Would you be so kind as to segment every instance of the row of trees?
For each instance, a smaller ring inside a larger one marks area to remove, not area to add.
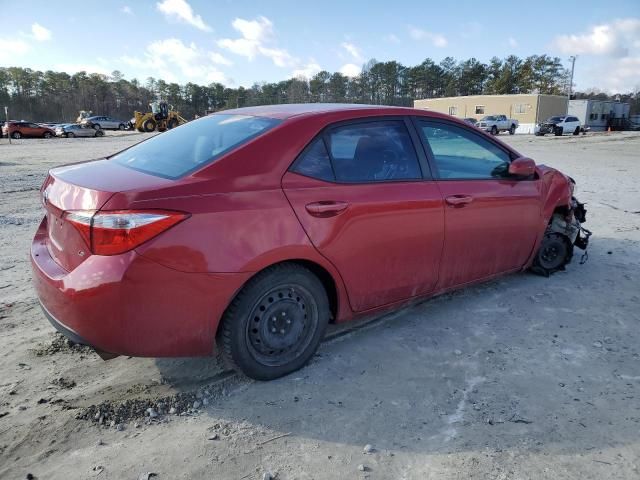
[[[206,86],[190,83],[181,85],[150,77],[143,84],[136,79],[126,80],[120,71],[115,71],[109,76],[95,73],[79,72],[72,75],[62,72],[42,72],[20,67],[0,68],[0,105],[10,105],[12,118],[45,121],[67,121],[75,118],[79,110],[91,110],[95,113],[126,119],[130,118],[135,110],[147,110],[149,102],[157,98],[164,99],[188,118],[203,114],[207,111],[263,104],[321,102],[343,102],[394,105],[412,105],[414,99],[461,95],[531,93],[564,94],[568,86],[567,73],[558,58],[545,55],[534,55],[523,59],[513,55],[504,59],[492,58],[489,63],[483,63],[474,58],[461,61],[448,57],[437,63],[427,57],[420,65],[408,67],[396,61],[380,62],[372,59],[364,65],[360,74],[354,77],[348,77],[338,72],[321,71],[310,79],[295,78],[273,83],[257,83],[249,88],[228,88],[216,82]],[[636,101],[634,109],[638,111],[638,92],[630,97]]]

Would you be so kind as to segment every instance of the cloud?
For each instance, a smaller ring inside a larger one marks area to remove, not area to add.
[[[311,78],[316,74],[322,70],[321,66],[312,59],[310,62],[293,71],[291,75],[294,78],[298,78],[302,77],[307,79]]]
[[[125,14],[129,15],[133,15],[133,11],[132,10],[129,6],[126,5],[122,7],[120,11]]]
[[[362,57],[360,49],[355,45],[351,43],[347,42],[342,42],[341,47],[349,53],[353,58],[354,59],[358,61],[362,61]]]
[[[511,48],[517,48],[519,45],[517,41],[514,37],[509,37],[508,39],[508,43]]]
[[[290,54],[287,50],[279,48],[274,45],[275,39],[273,24],[268,18],[261,16],[256,19],[250,20],[239,18],[234,19],[231,26],[240,33],[241,37],[233,39],[227,38],[221,39],[217,41],[218,46],[237,55],[245,57],[252,62],[258,56],[263,56],[272,60],[275,65],[279,67],[289,67],[298,65],[299,61]]]
[[[640,18],[617,19],[612,22],[593,26],[590,30],[584,33],[559,35],[553,40],[552,45],[555,49],[565,54],[579,54],[604,55],[620,57],[629,55],[629,47],[637,51],[640,47]]]
[[[41,25],[37,23],[33,23],[31,27],[32,37],[37,41],[41,42],[50,40],[52,36],[51,31]]]
[[[388,34],[383,37],[383,39],[386,41],[390,43],[398,44],[401,43],[399,37],[394,34]]]
[[[433,45],[439,48],[446,47],[448,43],[447,39],[441,34],[427,31],[413,26],[408,26],[410,36],[415,40],[426,40],[430,41]]]
[[[196,82],[212,82],[227,83],[228,79],[223,72],[218,69],[215,64],[220,64],[220,59],[224,57],[214,52],[207,52],[200,49],[193,43],[186,45],[181,40],[173,38],[157,41],[147,45],[142,58],[138,57],[124,56],[120,58],[122,62],[137,69],[144,70],[146,74],[154,74],[167,81],[176,82],[184,80]]]
[[[225,57],[221,54],[217,52],[209,52],[209,57],[213,63],[221,65],[229,66],[233,65],[233,62]]]
[[[212,31],[211,27],[206,24],[205,23],[200,15],[195,14],[192,8],[186,0],[164,0],[156,4],[157,9],[170,19],[175,19],[191,25],[203,31]]]
[[[22,60],[22,56],[29,52],[31,48],[29,44],[22,40],[18,39],[0,38],[0,63],[3,63],[9,66],[13,66]]]
[[[361,67],[352,63],[349,63],[342,66],[339,71],[344,75],[349,77],[353,77],[357,76],[361,73],[362,69]]]
[[[640,18],[623,18],[592,26],[586,31],[581,33],[560,35],[554,38],[551,45],[555,50],[563,54],[581,56],[576,64],[576,81],[578,89],[582,89],[595,87],[610,92],[627,92],[640,88]]]

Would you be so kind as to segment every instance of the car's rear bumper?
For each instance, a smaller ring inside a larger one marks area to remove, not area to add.
[[[31,257],[34,285],[46,315],[58,330],[73,341],[91,346],[97,350],[113,354],[155,357],[190,356],[204,356],[213,354],[217,327],[222,314],[235,294],[249,277],[251,273],[222,274],[181,272],[161,265],[134,252],[111,256],[90,256],[70,273],[54,261],[46,247],[46,229],[41,226],[32,242]]]

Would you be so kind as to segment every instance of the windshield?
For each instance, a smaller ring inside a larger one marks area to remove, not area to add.
[[[553,116],[555,117],[551,117],[546,121],[551,122],[562,122],[565,117],[563,116]]]
[[[215,114],[191,122],[153,137],[111,157],[111,159],[122,165],[150,174],[167,178],[176,179],[214,161],[226,152],[277,125],[280,121],[275,119],[242,115]]]
[[[486,116],[482,118],[481,121],[495,121],[496,119],[496,117],[494,116]]]

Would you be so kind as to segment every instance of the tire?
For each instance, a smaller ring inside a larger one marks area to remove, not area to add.
[[[496,126],[494,126],[496,125],[492,126],[490,133],[493,135],[498,135],[499,133],[499,132]]]
[[[563,134],[563,128],[561,127],[559,128],[555,128],[554,131],[555,136],[562,136]]]
[[[13,139],[18,139],[22,138],[22,134],[18,131],[16,131],[12,133],[11,136]]]
[[[74,138],[75,136],[75,134],[71,132],[70,132],[66,134],[66,137],[69,138]]]
[[[554,272],[564,270],[566,265],[570,262],[573,255],[573,247],[567,237],[555,232],[547,232],[543,238],[538,251],[534,259],[531,269],[533,272],[547,277]]]
[[[545,136],[545,134],[541,132],[537,132],[536,131],[535,136]]]
[[[126,128],[124,124],[120,124],[118,127],[118,130],[122,131],[126,130],[124,129]]]
[[[48,139],[52,137],[52,134],[50,132],[46,132],[43,134],[43,138]]]
[[[100,130],[98,130],[96,131],[94,136],[97,137],[103,137],[104,135],[104,131]]]
[[[100,130],[101,128],[102,127],[98,124],[94,124],[93,123],[92,128],[96,130]]]
[[[145,132],[153,132],[156,128],[156,124],[155,120],[151,119],[148,119],[143,123],[142,128]]]
[[[580,134],[580,127],[576,127],[575,131],[573,133],[574,137],[575,136]]]
[[[177,119],[173,118],[167,122],[167,129],[172,129],[178,126],[179,123]]]
[[[270,267],[253,277],[236,296],[223,316],[217,338],[217,342],[224,357],[235,369],[256,380],[273,380],[302,368],[312,357],[324,335],[330,316],[329,304],[327,294],[320,280],[308,268],[292,263],[285,263]]]
[[[516,130],[516,126],[513,124],[512,124],[509,130],[509,134],[512,135],[514,135]]]

